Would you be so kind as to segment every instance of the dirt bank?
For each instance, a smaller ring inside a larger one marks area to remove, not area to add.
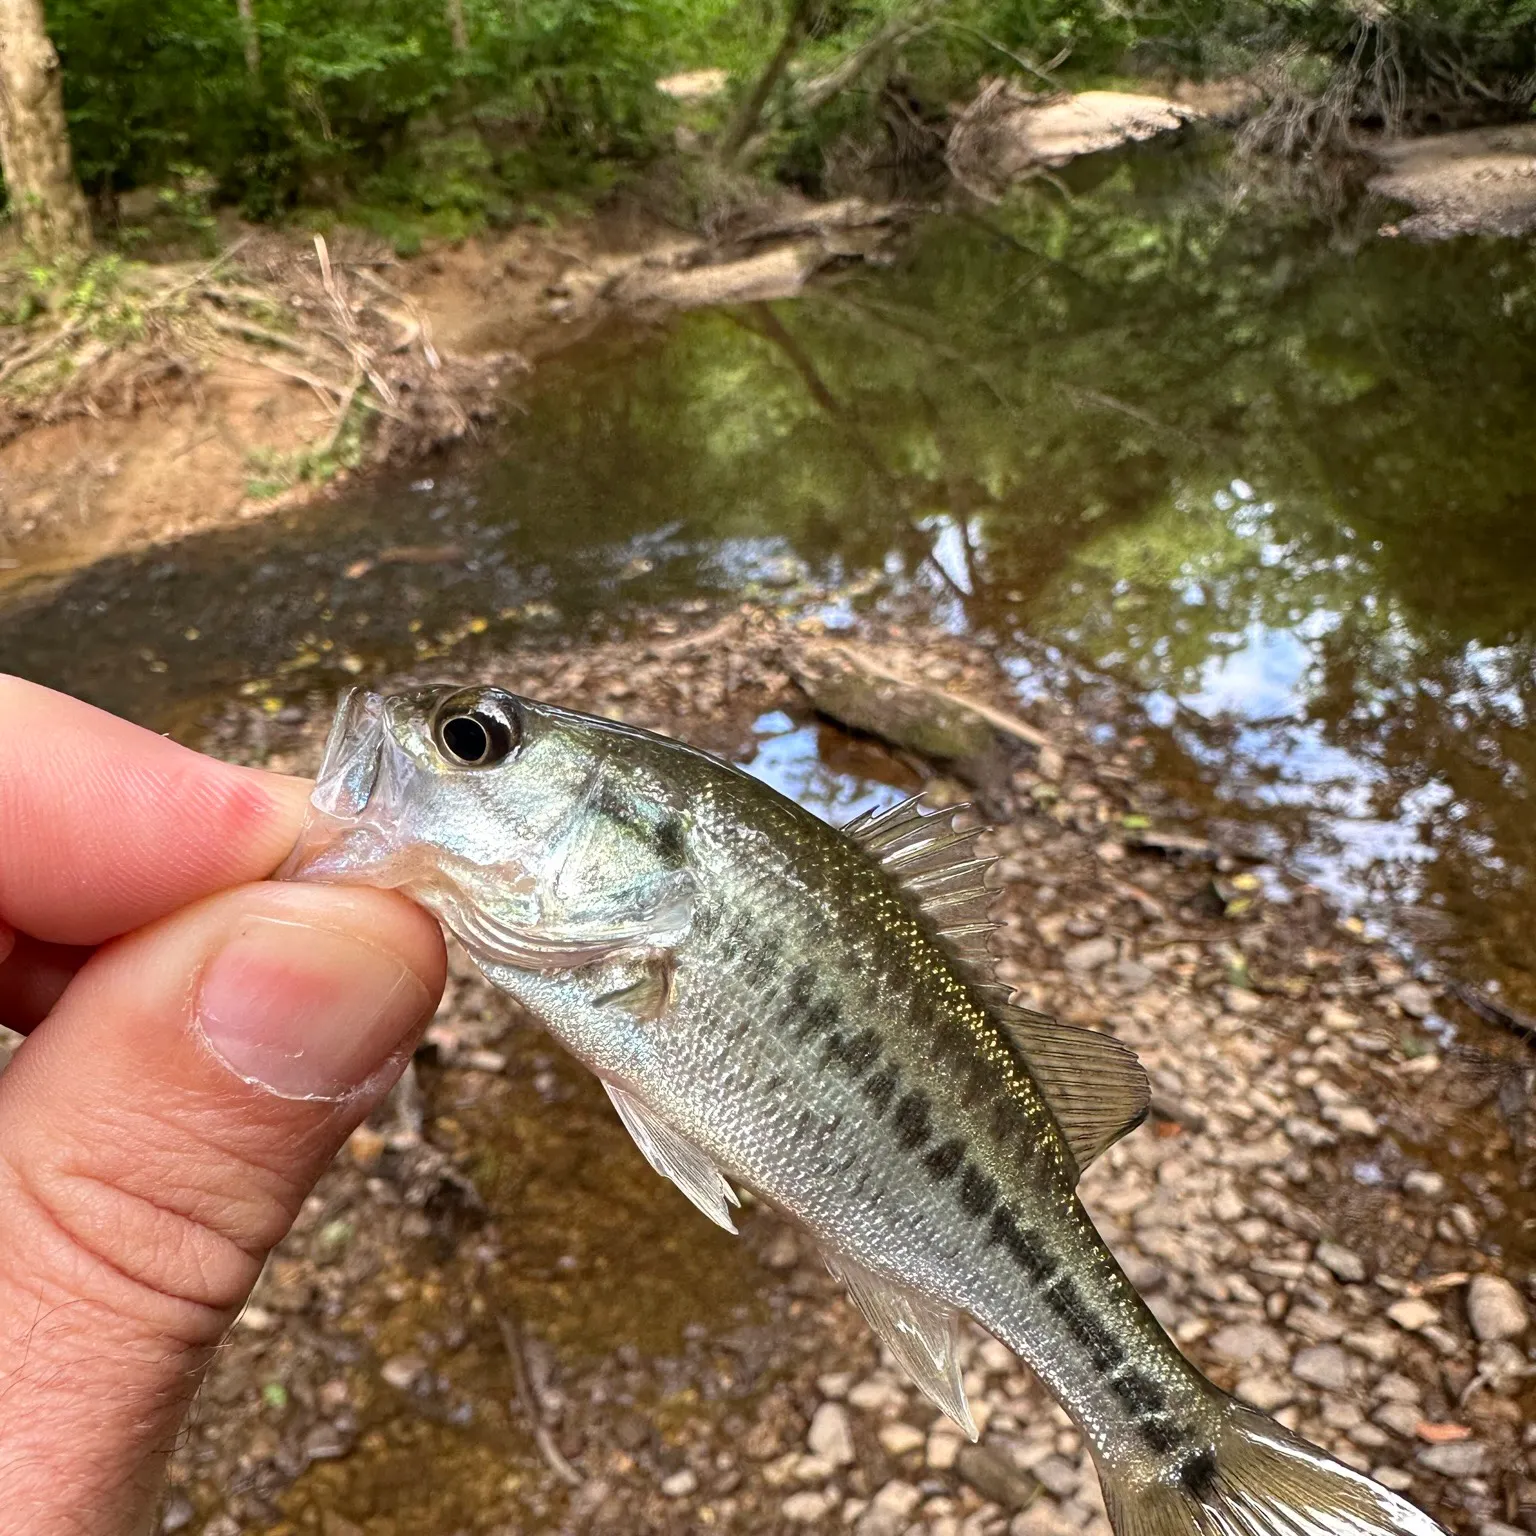
[[[162,1529],[212,1536],[518,1536],[530,1532],[854,1531],[859,1536],[1109,1536],[1082,1439],[1008,1350],[971,1330],[967,1381],[985,1437],[973,1450],[893,1370],[804,1239],[760,1206],[744,1211],[740,1242],[716,1230],[645,1166],[592,1080],[462,962],[416,1066],[422,1092],[358,1134],[277,1254],[208,1383],[195,1427],[178,1451]],[[1153,1118],[1089,1170],[1083,1196],[1129,1273],[1181,1344],[1214,1378],[1430,1509],[1460,1536],[1512,1536],[1535,1520],[1529,1194],[1534,1169],[1517,1084],[1528,1065],[1517,1041],[1480,1029],[1343,923],[1315,891],[1207,846],[1146,781],[1139,744],[1114,747],[1088,704],[1030,711],[1045,745],[1023,746],[986,787],[997,828],[1000,975],[1028,1002],[1116,1035],[1139,1052],[1154,1083]],[[457,670],[667,731],[744,761],[811,713],[788,673],[816,632],[759,610],[707,611],[698,603],[654,616],[626,643],[477,655]],[[985,647],[887,621],[838,638],[930,688],[1011,709],[1011,692]],[[329,702],[317,696],[301,722],[230,703],[199,738],[229,757],[300,770],[316,761]],[[922,759],[823,727],[819,768],[957,797],[966,789]]]
[[[118,368],[109,388],[72,378],[52,394],[0,401],[0,572],[69,566],[330,494],[354,471],[388,458],[408,459],[493,421],[514,378],[616,309],[645,311],[789,296],[827,262],[862,258],[884,242],[898,213],[851,198],[822,206],[787,194],[758,200],[704,239],[683,234],[632,208],[546,230],[530,228],[471,240],[404,261],[355,231],[334,235],[322,249],[307,235],[249,231],[206,288],[209,314],[165,326],[157,346],[139,342],[135,369]],[[202,281],[177,271],[158,280],[173,290]],[[348,439],[359,414],[367,429]]]

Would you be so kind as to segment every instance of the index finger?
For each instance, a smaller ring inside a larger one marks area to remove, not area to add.
[[[310,786],[308,782],[221,763],[78,701],[17,678],[0,675],[0,923],[54,944],[93,945],[157,919],[217,890],[265,878],[276,868],[297,838]]]

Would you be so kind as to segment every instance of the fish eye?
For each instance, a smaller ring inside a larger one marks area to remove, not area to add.
[[[493,766],[509,756],[521,741],[521,728],[515,707],[510,698],[489,690],[478,690],[472,695],[461,694],[449,699],[440,710],[434,729],[436,745],[447,759],[458,766],[479,768]]]

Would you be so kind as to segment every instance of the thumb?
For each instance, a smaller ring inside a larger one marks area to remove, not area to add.
[[[402,898],[385,892],[266,883],[218,895],[105,947],[78,973],[46,1021],[25,1041],[0,1082],[0,1534],[83,1531],[118,1536],[142,1529],[178,1425],[208,1359],[312,1185],[343,1141],[397,1078],[443,986],[444,952],[436,924]]]

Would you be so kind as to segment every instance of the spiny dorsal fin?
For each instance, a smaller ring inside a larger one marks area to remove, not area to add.
[[[956,831],[953,823],[958,813],[970,807],[962,804],[935,810],[925,810],[918,795],[893,806],[864,813],[842,829],[881,866],[932,925],[935,932],[971,979],[983,984],[992,980],[992,959],[987,938],[997,927],[986,917],[995,893],[984,884],[994,858],[973,856],[972,842],[987,829],[981,826]]]
[[[1148,1079],[1134,1053],[1110,1036],[1060,1023],[1046,1015],[1010,1004],[1011,990],[997,981],[988,937],[997,926],[986,919],[994,893],[983,882],[993,859],[971,857],[970,844],[985,828],[954,829],[954,818],[965,806],[926,811],[919,795],[886,809],[864,813],[844,829],[888,874],[926,917],[986,1005],[1017,1045],[1039,1090],[1055,1116],[1081,1173],[1098,1154],[1145,1119],[1150,1096]]]
[[[1007,1003],[992,1009],[1024,1057],[1031,1076],[1060,1126],[1080,1173],[1107,1147],[1141,1123],[1148,1111],[1151,1088],[1145,1071],[1132,1050],[1108,1035],[1062,1023],[1046,1015]]]
[[[958,1359],[958,1315],[954,1309],[927,1298],[896,1281],[876,1274],[851,1260],[824,1250],[824,1257],[830,1271],[846,1285],[852,1301],[916,1385],[974,1441],[980,1436],[968,1404]]]

